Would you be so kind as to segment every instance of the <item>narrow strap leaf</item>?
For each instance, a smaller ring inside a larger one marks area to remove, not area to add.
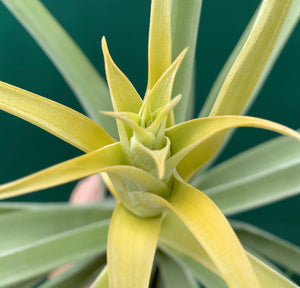
[[[212,158],[218,150],[225,132],[230,128],[243,127],[253,127],[266,129],[287,135],[299,141],[300,141],[300,134],[295,131],[284,126],[270,121],[254,117],[240,116],[215,116],[217,117],[202,118],[188,121],[170,128],[166,132],[166,136],[170,138],[172,145],[171,149],[172,157],[168,160],[167,169],[171,170],[181,161],[177,169],[182,178],[188,179],[204,164]],[[185,138],[181,136],[185,134]]]
[[[175,109],[175,119],[177,123],[179,123],[189,119],[193,116],[193,113],[186,113],[193,109],[193,100],[194,92],[193,94],[194,85],[193,80],[195,71],[194,70],[194,62],[198,31],[202,2],[202,0],[192,0],[186,1],[176,0],[172,0],[171,9],[172,46],[172,51],[173,55],[177,55],[188,46],[188,52],[178,72],[176,80],[174,84],[173,92],[173,96],[180,94],[182,94],[182,99],[178,106]]]
[[[101,272],[90,288],[109,288],[108,275],[108,269],[107,264],[102,270]]]
[[[105,82],[100,75],[87,58],[74,41],[39,0],[1,0],[7,7],[30,33],[50,58],[75,93],[88,115],[108,131],[115,137],[117,137],[115,123],[110,119],[108,119],[99,113],[100,110],[111,110],[111,103],[107,86]]]
[[[148,78],[147,91],[152,89],[155,84],[168,67],[170,66],[172,58],[171,51],[172,47],[171,38],[171,31],[170,8],[170,0],[153,0],[151,3],[151,8],[150,25],[149,32],[148,55]]]
[[[251,31],[255,22],[260,6],[255,12],[243,33],[239,40],[234,49],[231,53],[225,64],[220,72],[212,86],[208,95],[204,103],[198,116],[199,118],[208,117],[213,106],[216,100],[222,86],[231,68],[248,38]]]
[[[246,107],[243,112],[244,114],[248,110],[263,86],[271,70],[279,56],[299,20],[300,14],[300,3],[298,0],[294,0],[283,25],[274,47],[252,94]],[[258,14],[259,8],[253,16],[246,29],[240,39],[221,71],[212,87],[210,92],[202,109],[198,117],[207,117],[209,114],[217,97],[219,92],[226,77],[244,45],[252,29]]]
[[[241,245],[227,220],[217,207],[205,194],[184,182],[177,176],[174,181],[174,187],[168,201],[156,195],[148,193],[149,202],[155,203],[159,206],[163,206],[174,212],[178,217],[187,227],[205,250],[216,266],[221,276],[230,287],[262,287],[259,282],[247,257],[246,253]]]
[[[292,6],[290,8],[275,45],[259,78],[246,106],[241,114],[246,114],[249,109],[259,93],[285,45],[288,41],[289,37],[296,26],[299,20],[300,16],[300,2],[297,0],[293,0]],[[247,39],[250,33],[256,19],[259,10],[258,8],[251,20],[238,43],[225,64],[217,78],[199,114],[199,118],[208,116],[211,110],[220,90],[225,79]],[[206,164],[204,168],[207,169],[218,157],[229,142],[233,134],[233,131],[226,135],[226,137],[222,144],[222,146],[214,157],[210,162]]]
[[[229,115],[241,114],[254,90],[257,83],[270,56],[276,42],[293,0],[280,1],[274,0],[265,0],[262,4],[252,29],[247,40],[235,62],[231,68],[227,76],[209,115],[211,116],[231,114]]]
[[[199,287],[196,281],[192,276],[190,271],[179,261],[170,254],[169,255],[165,253],[160,252],[158,255],[158,265],[164,288],[197,288]]]
[[[119,142],[95,151],[62,163],[43,170],[23,178],[4,184],[0,186],[0,199],[17,196],[62,184],[82,178],[91,175],[102,172],[105,172],[114,166],[125,164],[123,154]]]
[[[105,251],[107,239],[109,221],[105,220],[87,225],[48,237],[36,242],[23,246],[18,249],[7,250],[6,253],[0,255],[0,283],[1,287],[5,287],[5,285],[10,285],[48,272],[62,265],[97,255],[97,254]]]
[[[85,152],[89,152],[100,148],[104,146],[115,142],[115,140],[103,129],[100,126],[90,119],[74,110],[55,102],[27,91],[5,83],[0,82],[0,109],[19,117],[45,130]]]
[[[201,177],[193,181],[193,185],[205,191],[214,201],[223,212],[227,215],[244,211],[294,195],[299,193],[300,189],[299,174],[300,176],[300,156],[299,143],[288,137],[278,137],[274,139],[259,145],[236,156],[216,166],[210,170]]]
[[[161,217],[153,218],[140,218],[132,214],[119,203],[116,208],[113,214],[109,230],[107,252],[108,270],[109,284],[110,288],[120,288],[124,287],[141,288],[147,288],[149,284],[150,276],[156,248],[161,222]]]
[[[60,207],[54,206],[40,205],[40,208],[30,210],[21,210],[17,212],[8,213],[0,217],[0,231],[9,231],[9,233],[1,233],[0,238],[0,255],[4,254],[12,250],[17,250],[21,247],[27,246],[46,238],[93,223],[110,218],[112,214],[112,208],[104,208],[99,202],[97,205],[73,206],[64,205]],[[13,225],[14,229],[10,229]]]
[[[283,267],[294,273],[300,274],[299,260],[300,258],[300,248],[293,244],[278,237],[246,223],[235,221],[231,221],[231,224],[236,232],[240,240],[245,247],[251,250],[259,253]]]

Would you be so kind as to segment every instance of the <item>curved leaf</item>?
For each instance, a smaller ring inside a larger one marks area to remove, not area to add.
[[[74,41],[39,0],[25,0],[21,1],[15,0],[1,0],[29,32],[49,57],[65,79],[76,95],[89,116],[116,137],[116,129],[115,124],[112,120],[102,116],[99,112],[101,110],[111,110],[111,103],[107,86],[105,82],[94,67],[87,58]]]
[[[86,152],[89,152],[100,148],[106,145],[114,143],[115,141],[106,131],[93,121],[80,113],[65,106],[30,92],[2,82],[0,82],[0,109],[19,117],[43,129],[65,141],[78,148]]]
[[[161,217],[151,218],[141,218],[134,215],[123,207],[124,206],[119,202],[113,214],[109,230],[107,253],[109,283],[111,288],[120,288],[124,287],[141,288],[147,288],[149,284],[151,271],[155,253],[159,232],[161,221]]]
[[[300,134],[295,131],[284,126],[270,121],[258,118],[245,116],[217,116],[215,117],[203,118],[191,120],[170,128],[166,131],[166,135],[171,141],[171,156],[167,163],[167,171],[172,171],[180,161],[180,163],[177,168],[178,171],[181,176],[186,179],[190,178],[197,169],[211,159],[215,154],[221,145],[222,137],[220,138],[229,128],[242,127],[253,127],[271,130],[287,135],[299,141],[300,141]],[[182,137],[183,134],[186,137]]]
[[[169,219],[169,213],[166,218],[168,219],[167,223],[163,223],[161,230],[159,242],[168,248],[174,249],[179,252],[190,257],[209,269],[213,272],[220,276],[221,276],[219,272],[215,269],[213,264],[211,260],[203,253],[204,249],[199,243],[191,232],[186,226],[181,224],[178,220],[174,219]],[[270,267],[263,263],[248,252],[247,253],[248,257],[258,278],[263,285],[264,288],[280,288],[284,287],[289,288],[294,288],[299,287],[293,283],[282,275],[277,272]],[[184,241],[181,241],[181,237],[185,236],[184,237]]]
[[[0,186],[0,199],[16,196],[52,187],[82,178],[91,175],[102,172],[105,172],[116,165],[124,165],[125,163],[123,153],[119,143],[116,143],[103,148],[61,163],[28,176],[8,183]]]
[[[261,287],[253,270],[244,250],[226,219],[219,209],[215,205],[205,194],[184,182],[180,178],[176,177],[174,181],[174,187],[168,201],[154,194],[139,192],[142,194],[147,194],[149,203],[153,205],[162,206],[167,208],[174,212],[178,217],[188,228],[193,234],[197,240],[203,247],[217,268],[222,278],[225,280],[229,287]]]

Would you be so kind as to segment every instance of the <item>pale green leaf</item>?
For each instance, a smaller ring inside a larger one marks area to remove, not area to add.
[[[86,152],[92,151],[100,148],[104,146],[116,142],[103,128],[87,117],[65,106],[35,94],[0,81],[0,109],[19,117],[45,130],[78,148]]]
[[[102,172],[105,172],[109,170],[118,170],[117,165],[124,165],[125,163],[123,153],[119,142],[100,149],[61,163],[28,176],[8,183],[0,186],[0,199],[16,196],[52,187],[82,178],[91,175]]]
[[[111,288],[120,288],[124,287],[139,288],[147,288],[149,283],[160,227],[161,221],[161,217],[151,218],[141,218],[131,213],[119,202],[113,214],[109,230],[107,252],[108,272],[109,284]]]
[[[39,288],[81,288],[85,287],[92,282],[92,281],[97,275],[100,271],[100,267],[105,264],[105,253],[99,259],[99,257],[86,260],[75,264],[64,272],[58,275],[54,278],[50,279],[44,283],[36,287]]]
[[[242,222],[232,221],[230,222],[233,227],[243,245],[247,248],[257,252],[260,254],[292,272],[300,274],[299,259],[300,261],[300,248],[297,246],[271,234],[251,225]]]
[[[22,210],[5,214],[0,217],[0,231],[6,231],[6,233],[0,233],[0,255],[4,254],[8,251],[21,249],[21,247],[29,246],[32,242],[37,242],[45,238],[73,229],[99,221],[104,219],[108,219],[112,214],[113,207],[110,207],[101,203],[90,205],[77,206],[66,205],[68,204],[51,206],[40,204],[38,209]]]
[[[200,16],[201,10],[202,0],[191,0],[187,1],[175,0],[171,0],[171,17],[172,39],[172,50],[173,58],[188,46],[188,52],[178,72],[174,85],[173,92],[173,96],[180,94],[182,94],[182,99],[178,106],[175,109],[175,117],[176,123],[179,123],[189,119],[193,116],[193,92],[194,64],[195,54]]]
[[[193,278],[189,270],[185,267],[170,254],[169,255],[165,253],[160,252],[157,256],[158,260],[158,265],[161,278],[163,283],[163,287],[168,288],[183,288],[181,287],[190,288],[198,288],[197,282]]]
[[[296,25],[299,20],[300,14],[300,3],[298,0],[294,0],[283,25],[274,47],[264,68],[262,73],[259,78],[248,103],[243,113],[247,112],[246,111],[251,105],[260,91],[274,65]],[[239,41],[228,59],[225,64],[212,87],[204,105],[201,110],[199,117],[204,117],[208,116],[213,105],[216,99],[226,77],[231,68],[244,45],[250,33],[256,19],[259,9],[258,9],[251,19]]]
[[[213,199],[225,214],[231,214],[240,212],[295,195],[300,192],[300,183],[299,179],[300,171],[300,154],[299,143],[288,137],[279,137],[250,149],[218,165],[207,172],[191,183],[201,189]]]
[[[147,91],[152,89],[155,84],[168,67],[170,66],[172,57],[171,52],[172,47],[171,38],[171,31],[170,8],[170,0],[152,0],[151,5],[150,25],[149,32],[148,55],[148,78]]]
[[[0,286],[4,285],[13,284],[48,272],[53,269],[62,265],[83,259],[87,257],[93,256],[104,251],[106,247],[109,220],[104,220],[76,228],[41,239],[37,242],[33,242],[15,249],[8,250],[0,254]]]
[[[244,127],[253,127],[266,129],[275,131],[289,136],[300,141],[300,134],[295,131],[284,126],[270,121],[252,117],[244,116],[215,116],[217,117],[201,118],[188,121],[170,128],[166,132],[166,136],[170,138],[172,144],[171,149],[171,156],[167,163],[167,171],[171,171],[178,165],[177,169],[180,175],[185,179],[189,179],[199,168],[213,157],[221,145],[224,134],[229,128]]]
[[[234,63],[229,71],[216,100],[210,112],[209,116],[224,115],[232,115],[241,114],[254,90],[274,47],[293,0],[278,1],[276,0],[266,0],[268,1],[263,1],[250,33],[244,45]]]
[[[74,41],[44,6],[39,0],[1,0],[7,7],[18,19],[29,32],[53,62],[72,89],[78,98],[80,102],[88,114],[92,118],[115,137],[117,137],[115,123],[110,119],[108,119],[99,113],[100,110],[111,110],[111,103],[107,86],[105,82],[87,58]]]
[[[160,244],[160,248],[170,254],[178,261],[188,269],[195,279],[201,283],[204,287],[209,288],[226,288],[228,287],[222,278],[221,278],[216,274],[198,262],[182,253],[181,253],[170,247],[166,245],[162,244]],[[184,286],[179,286],[182,287],[186,287]]]

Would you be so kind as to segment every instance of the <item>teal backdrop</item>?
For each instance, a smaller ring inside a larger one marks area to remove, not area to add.
[[[42,1],[72,36],[104,77],[104,67],[100,44],[101,36],[106,35],[113,59],[128,76],[141,94],[145,91],[147,72],[147,44],[150,1],[133,0],[129,1],[117,0],[47,0]],[[81,107],[59,73],[32,38],[2,4],[0,4],[0,80],[7,82],[52,99],[82,112]],[[240,1],[236,0],[204,0],[201,18],[196,59],[197,66],[196,85],[197,102],[194,110],[198,112],[217,75],[236,43],[259,3],[257,0]],[[0,184],[9,181],[81,154],[81,152],[60,140],[24,121],[0,111]],[[299,114],[299,102],[300,56],[299,41],[300,29],[298,25],[271,73],[258,98],[248,114],[272,120],[296,129],[300,127]],[[236,216],[239,219],[245,220],[300,245],[299,233],[300,205],[299,196]],[[237,153],[273,137],[277,135],[262,130],[245,128],[238,130],[221,158],[223,160]],[[75,183],[65,185],[14,199],[20,201],[66,201]]]

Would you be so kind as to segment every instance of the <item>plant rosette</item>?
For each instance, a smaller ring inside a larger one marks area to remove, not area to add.
[[[293,1],[263,1],[243,45],[229,71],[208,114],[204,117],[185,121],[190,99],[186,90],[180,95],[172,95],[175,78],[184,62],[193,59],[194,47],[183,47],[182,51],[172,62],[171,20],[170,0],[152,0],[149,37],[148,67],[148,82],[145,95],[142,99],[128,79],[112,60],[104,37],[102,41],[106,75],[113,111],[103,111],[100,119],[116,118],[119,140],[115,139],[95,122],[85,116],[62,105],[5,83],[0,83],[0,108],[36,125],[80,149],[86,154],[9,183],[0,186],[0,198],[3,199],[36,191],[65,183],[101,172],[105,183],[117,201],[110,221],[107,242],[107,264],[91,287],[149,287],[156,250],[158,246],[165,252],[158,255],[159,266],[164,264],[171,260],[170,267],[185,263],[184,255],[197,261],[218,280],[223,279],[229,287],[281,287],[282,283],[288,287],[294,287],[291,282],[264,264],[244,249],[230,224],[220,209],[207,195],[188,183],[192,176],[211,161],[220,149],[229,129],[240,127],[256,127],[270,130],[283,134],[300,141],[300,134],[282,125],[263,119],[240,115],[251,97],[279,37]],[[15,1],[2,1],[13,11],[20,5]],[[191,288],[196,284],[187,279]],[[69,64],[65,64],[67,74]],[[183,74],[178,79],[185,79]]]

